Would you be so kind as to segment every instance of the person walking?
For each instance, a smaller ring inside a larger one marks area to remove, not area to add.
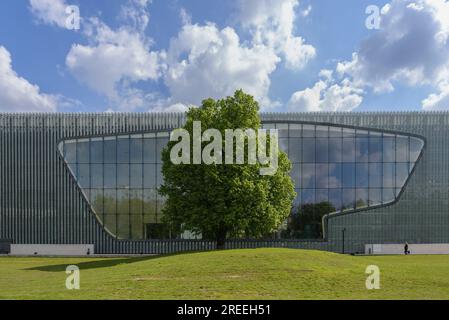
[[[406,255],[410,254],[410,251],[408,249],[409,247],[407,241],[404,246],[404,254]]]

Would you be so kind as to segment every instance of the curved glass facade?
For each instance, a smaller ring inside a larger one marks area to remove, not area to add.
[[[320,223],[322,215],[334,212],[341,212],[388,204],[396,200],[415,165],[424,145],[423,141],[415,137],[372,130],[363,130],[336,126],[292,123],[265,123],[264,128],[275,128],[279,130],[279,146],[287,152],[293,165],[291,175],[296,187],[297,197],[294,204],[293,215],[299,215],[309,212]],[[152,133],[101,137],[67,140],[60,143],[60,151],[79,186],[90,203],[99,220],[110,233],[120,239],[148,239],[165,237],[163,230],[160,230],[160,216],[163,200],[156,191],[162,182],[160,153],[169,140],[169,132]],[[314,222],[300,222],[311,225],[308,232],[295,233],[296,237],[319,238],[321,226]]]
[[[424,141],[418,138],[404,135],[383,132],[376,130],[363,130],[337,126],[285,123],[265,123],[263,128],[278,128],[280,148],[288,154],[292,164],[291,176],[296,187],[297,196],[294,203],[293,216],[307,214],[311,217],[299,221],[301,232],[293,232],[294,237],[314,238],[322,236],[321,219],[324,214],[335,213],[388,204],[394,202],[399,195],[415,165],[424,146]],[[295,225],[294,220],[289,223]]]
[[[156,191],[162,182],[160,153],[169,141],[169,132],[155,133],[111,136],[69,140],[61,142],[59,149],[83,193],[90,203],[99,220],[107,231],[119,239],[147,239],[164,237],[159,227],[161,208],[164,201]]]

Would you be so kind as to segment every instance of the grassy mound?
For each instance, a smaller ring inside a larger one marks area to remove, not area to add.
[[[449,256],[398,256],[358,257],[342,255],[326,252],[290,249],[249,249],[183,254],[167,256],[135,258],[22,258],[6,257],[0,258],[0,299],[449,299]],[[68,265],[77,265],[81,271],[81,290],[67,290],[65,286],[66,276],[65,270]],[[368,265],[377,265],[380,269],[380,290],[367,290],[365,286],[366,275],[365,270]]]

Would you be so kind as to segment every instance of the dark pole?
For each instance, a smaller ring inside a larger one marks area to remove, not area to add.
[[[342,231],[342,254],[345,254],[345,234],[346,228],[343,228]]]

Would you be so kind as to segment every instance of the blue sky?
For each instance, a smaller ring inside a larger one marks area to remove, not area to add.
[[[18,111],[22,112],[41,111],[59,112],[76,111],[179,111],[208,97],[221,98],[240,88],[256,96],[264,111],[368,111],[431,110],[444,109],[449,106],[449,3],[445,0],[396,0],[390,1],[358,0],[335,1],[329,0],[233,0],[226,1],[178,0],[4,0],[0,2],[0,112]],[[65,7],[74,5],[80,9],[80,30],[67,29]],[[372,17],[364,11],[372,4],[379,9],[379,25],[372,30],[365,25]]]

